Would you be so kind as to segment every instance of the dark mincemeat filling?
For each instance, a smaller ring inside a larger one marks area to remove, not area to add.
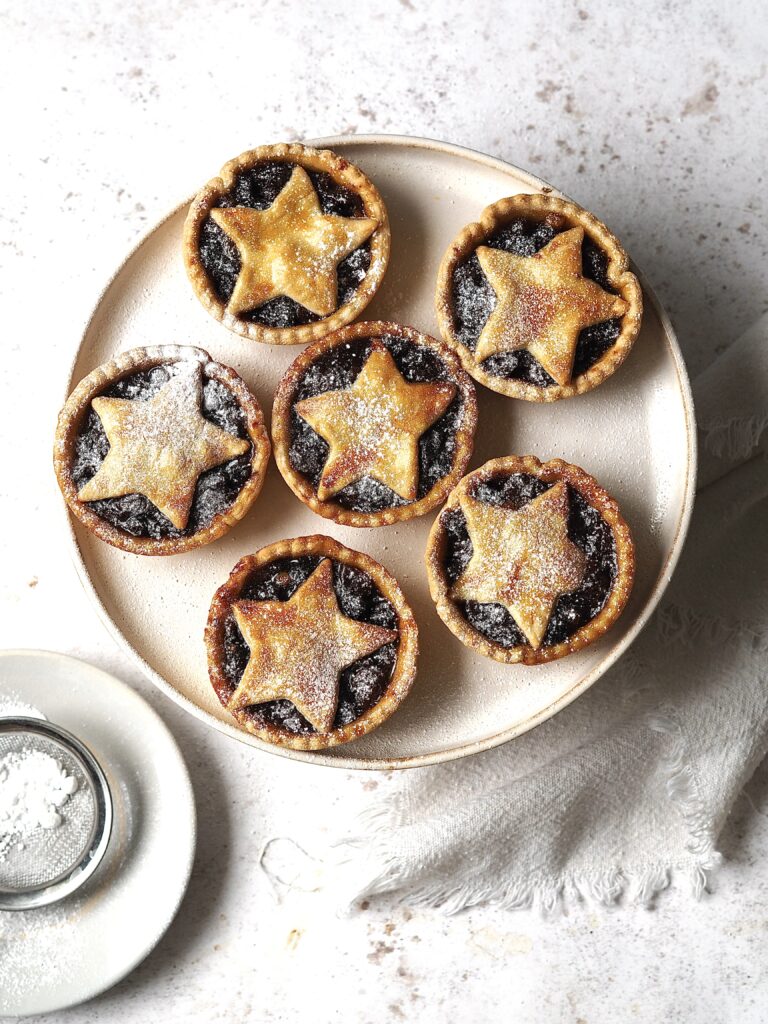
[[[293,395],[292,404],[328,391],[349,388],[361,371],[371,351],[373,340],[380,340],[391,353],[400,371],[408,382],[447,381],[456,383],[444,361],[431,349],[396,336],[386,335],[379,339],[361,338],[329,350],[311,364],[298,382]],[[464,412],[464,401],[460,389],[442,417],[423,434],[419,441],[419,484],[417,497],[422,498],[453,468],[457,434]],[[306,477],[316,489],[329,453],[329,445],[291,408],[291,439],[289,456],[294,469]],[[385,485],[370,477],[365,477],[339,491],[331,500],[347,509],[363,513],[373,513],[409,503]]]
[[[617,575],[616,549],[612,530],[600,514],[572,487],[568,486],[570,509],[568,528],[569,538],[585,552],[587,559],[585,576],[578,589],[557,599],[541,646],[546,647],[564,642],[600,612],[613,588]],[[468,622],[486,638],[506,649],[527,645],[527,640],[507,610],[499,604],[483,604],[469,601],[456,603]],[[526,474],[513,474],[474,484],[472,496],[489,504],[518,509],[551,487],[534,476]],[[446,532],[445,572],[451,585],[457,580],[471,559],[473,550],[464,515],[459,507],[442,513],[442,523]]]
[[[188,537],[210,525],[216,515],[231,507],[251,474],[252,448],[249,452],[201,474],[198,480],[188,523],[184,530],[177,529],[145,495],[135,494],[84,503],[95,513],[115,527],[133,536],[159,539]],[[109,452],[109,443],[97,413],[91,407],[85,417],[75,442],[72,478],[78,492],[95,474]],[[222,384],[212,379],[203,377],[202,414],[214,424],[240,438],[248,438],[245,415],[235,396]],[[111,397],[145,401],[155,395],[177,370],[177,364],[169,364],[133,374],[109,386],[97,397]]]
[[[396,641],[355,662],[342,671],[339,677],[339,699],[334,728],[339,728],[355,721],[381,700],[389,684],[397,658],[398,642]],[[340,609],[347,617],[391,629],[398,629],[398,615],[392,604],[383,596],[370,576],[361,570],[333,559],[333,582]],[[300,557],[280,559],[256,570],[248,578],[236,600],[274,601],[286,601],[311,574],[322,560],[320,556],[308,555]],[[272,726],[294,734],[310,734],[316,731],[289,700],[278,700],[250,706],[244,712],[258,726]],[[230,610],[224,624],[224,674],[233,694],[242,676],[250,656],[250,651]]]
[[[475,252],[454,269],[452,294],[456,336],[463,345],[474,351],[481,332],[496,303],[496,296],[481,268]],[[521,218],[510,222],[487,239],[481,244],[522,256],[530,256],[542,249],[559,233],[571,227],[559,218],[552,218],[552,223],[529,221]],[[517,380],[540,387],[552,387],[557,383],[526,349],[490,356],[482,364],[484,370],[493,376]],[[618,339],[621,329],[621,318],[613,318],[583,330],[579,335],[572,374],[574,378],[586,372]],[[613,294],[617,294],[607,279],[608,257],[589,237],[585,236],[582,248],[582,274]]]
[[[239,173],[231,190],[216,201],[215,207],[246,206],[257,210],[270,207],[291,176],[295,165],[291,163],[267,162]],[[219,298],[225,303],[229,300],[241,269],[241,261],[235,244],[209,216],[202,225],[199,238],[199,251],[202,263],[212,282]],[[327,173],[306,169],[318,195],[323,214],[350,217],[365,217],[364,204],[359,194],[336,181]],[[287,296],[279,296],[252,310],[237,315],[240,319],[274,328],[285,328],[306,324],[322,318]],[[338,308],[350,301],[359,287],[370,267],[371,255],[370,245],[367,241],[338,264]]]

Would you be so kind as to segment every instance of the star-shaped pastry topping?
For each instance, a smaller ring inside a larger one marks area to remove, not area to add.
[[[568,538],[569,503],[566,484],[560,481],[517,511],[484,503],[466,494],[459,498],[473,548],[473,554],[464,572],[452,587],[451,596],[458,600],[500,604],[506,608],[534,649],[538,649],[544,636],[557,598],[576,589],[584,577],[586,562],[585,553]]]
[[[419,476],[418,438],[445,412],[458,390],[451,382],[409,383],[404,379],[388,349],[380,342],[375,342],[366,362],[351,388],[326,392],[299,402],[295,406],[296,411],[331,447],[318,486],[318,498],[324,502],[348,485],[368,475],[383,483],[409,502],[417,497]]]
[[[156,394],[147,400],[97,397],[93,399],[92,406],[102,422],[110,447],[105,459],[96,473],[78,492],[80,501],[92,501],[137,493],[144,495],[179,529],[186,528],[198,478],[203,472],[247,452],[250,443],[221,429],[201,414],[202,387],[201,368],[196,362],[191,368],[180,369]]]
[[[585,328],[623,315],[629,307],[621,297],[604,291],[598,284],[582,275],[582,246],[584,231],[579,226],[557,234],[543,249],[531,256],[521,257],[498,249],[482,246],[476,250],[481,267],[496,295],[497,302],[478,339],[475,356],[482,361],[493,355],[521,349],[527,349],[558,384],[565,385],[570,382],[579,333]]]
[[[240,601],[233,605],[233,614],[251,654],[243,675],[227,706],[232,712],[252,705],[277,700],[289,700],[318,732],[327,732],[332,729],[338,704],[339,673],[349,665],[397,639],[399,632],[346,617],[339,608],[333,585],[332,561],[326,557],[288,601]]]
[[[364,243],[378,226],[377,220],[323,214],[316,191],[308,174],[302,167],[296,165],[288,182],[268,209],[260,210],[244,207],[218,208],[211,210],[210,215],[236,245],[241,261],[241,268],[235,287],[227,304],[227,311],[235,315],[258,307],[278,296],[287,296],[319,316],[327,316],[336,310],[338,303],[337,266],[346,256]]]

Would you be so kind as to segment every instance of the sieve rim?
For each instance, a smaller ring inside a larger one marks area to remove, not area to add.
[[[0,886],[0,910],[19,911],[50,905],[72,894],[96,871],[107,850],[113,826],[113,800],[108,780],[100,764],[89,748],[68,730],[45,719],[14,715],[0,718],[0,734],[25,732],[44,737],[59,744],[76,760],[91,786],[95,803],[94,823],[90,839],[78,861],[65,873],[52,881],[39,886],[23,889],[8,889]]]

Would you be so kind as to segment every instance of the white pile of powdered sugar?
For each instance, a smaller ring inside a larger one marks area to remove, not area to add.
[[[56,829],[62,824],[61,810],[78,786],[76,778],[68,774],[56,758],[44,751],[31,749],[7,752],[0,760],[0,861],[4,860],[10,848],[25,841],[36,829]]]
[[[0,757],[0,863],[5,859],[11,847],[21,845],[36,829],[56,829],[62,824],[61,810],[78,786],[77,779],[68,774],[56,758],[44,751],[32,749],[10,750]],[[8,697],[0,697],[0,718],[15,716],[43,718],[39,710]]]
[[[81,902],[76,896],[61,904],[25,912],[0,912],[0,1015],[4,1016],[27,994],[58,983],[72,971],[79,955],[76,941]],[[14,802],[14,808],[8,816],[7,809],[11,802],[6,795],[7,782],[0,781],[0,862],[13,845],[23,841],[23,834],[36,814],[20,813],[32,793],[39,792],[39,772],[49,780],[42,787],[42,793],[54,794],[54,813],[59,814],[70,794],[57,806],[56,800],[64,787],[58,784],[50,764],[46,764],[43,772],[40,762],[31,762],[20,768],[15,761],[10,767],[3,758],[3,767],[10,777],[14,792],[24,778],[38,776],[38,783],[23,787],[27,796]],[[37,709],[10,696],[0,694],[0,719],[15,716],[44,719],[44,715]],[[14,831],[5,831],[11,827],[2,823],[4,808],[10,821],[15,822]],[[10,834],[11,842],[4,847],[3,842]],[[12,757],[19,758],[22,752],[15,752]]]

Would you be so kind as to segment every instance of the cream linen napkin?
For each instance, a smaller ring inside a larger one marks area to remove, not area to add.
[[[694,389],[701,442],[699,492],[689,537],[679,567],[658,611],[629,652],[589,692],[545,725],[495,750],[446,765],[399,773],[396,794],[374,808],[361,825],[361,834],[345,843],[349,856],[343,872],[349,900],[389,892],[408,903],[443,907],[449,913],[487,900],[513,908],[537,904],[549,909],[566,897],[584,895],[610,903],[621,896],[647,903],[676,876],[688,879],[697,895],[706,888],[709,874],[719,863],[716,840],[734,800],[768,748],[768,543],[768,476],[765,458],[768,436],[768,318],[762,319],[696,380]]]

